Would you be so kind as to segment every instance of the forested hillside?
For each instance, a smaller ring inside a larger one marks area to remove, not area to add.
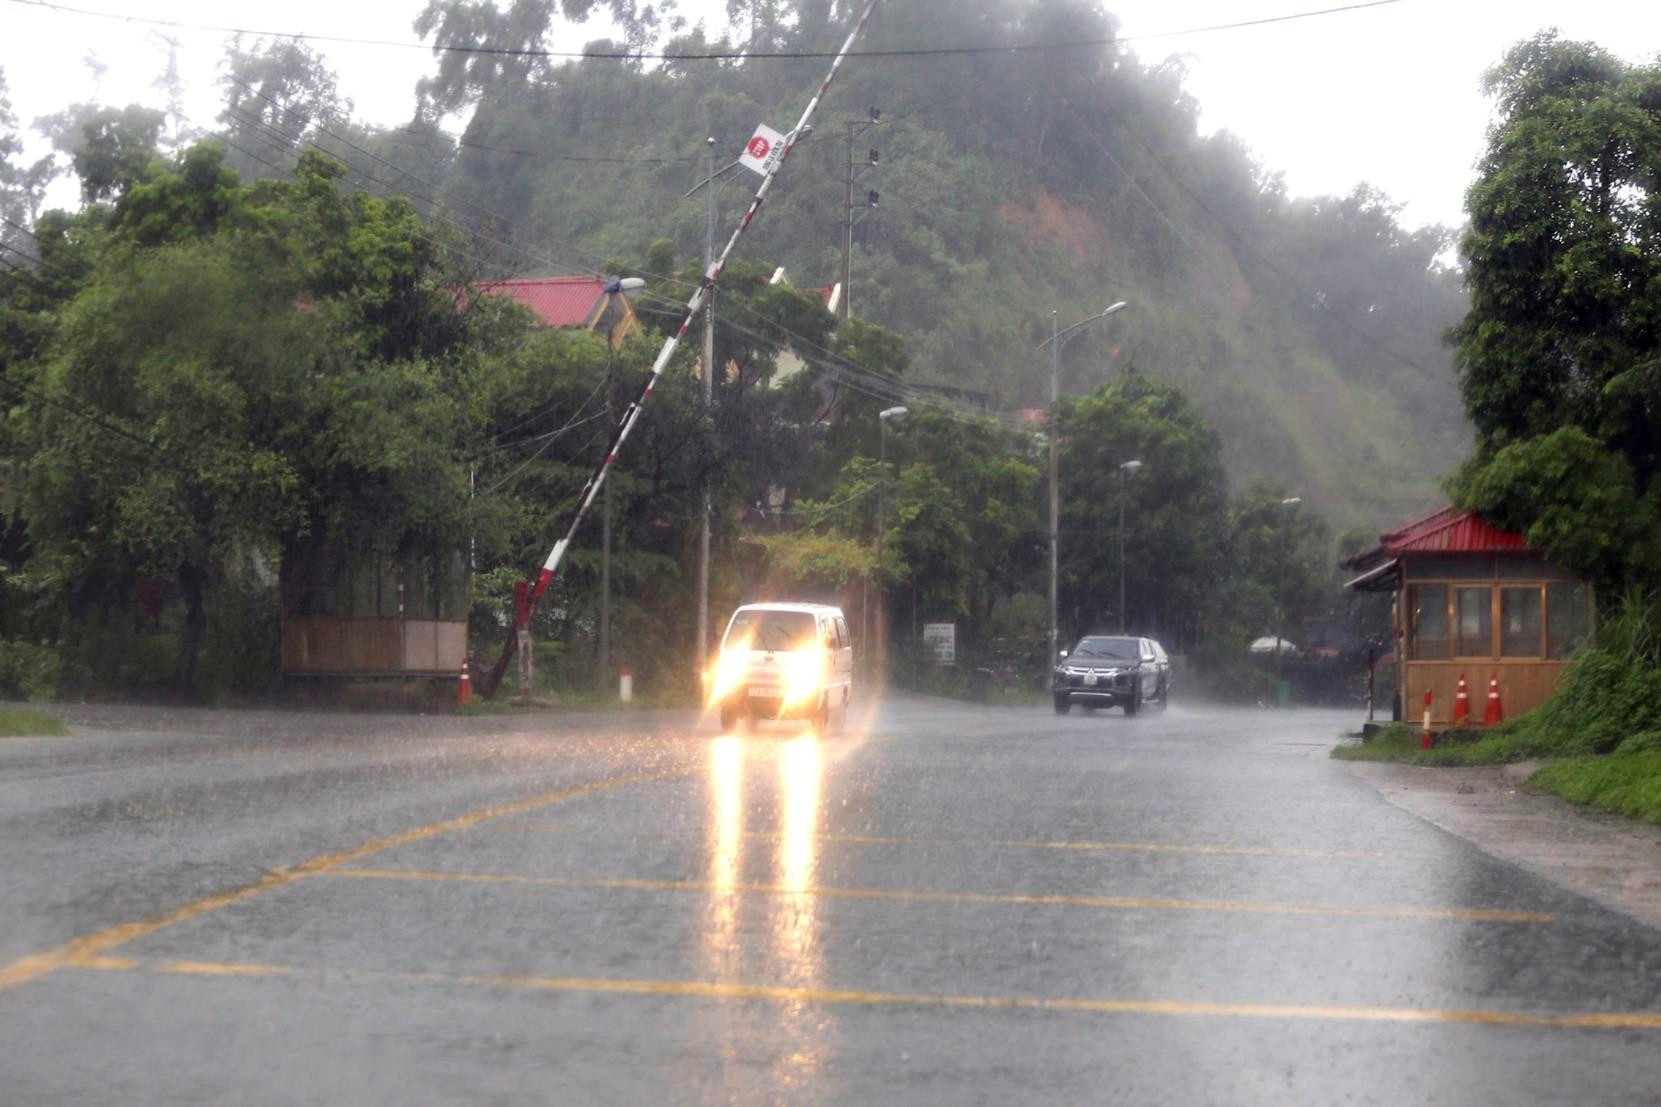
[[[1111,6],[1079,0],[915,0],[883,6],[832,91],[814,134],[795,152],[743,253],[785,265],[797,285],[824,286],[840,279],[849,123],[882,114],[853,140],[854,162],[880,161],[858,176],[852,311],[905,335],[915,379],[982,391],[995,409],[1041,406],[1047,395],[1047,357],[1034,355],[1056,308],[1063,326],[1124,298],[1135,308],[1064,348],[1063,390],[1085,393],[1129,366],[1189,390],[1222,437],[1225,461],[1237,486],[1258,475],[1303,492],[1342,525],[1395,519],[1429,501],[1468,443],[1441,334],[1465,309],[1457,272],[1441,266],[1451,232],[1400,227],[1388,199],[1360,183],[1349,197],[1290,198],[1275,173],[1227,134],[1201,137],[1180,70],[1114,45]],[[704,195],[684,195],[707,171],[705,136],[716,137],[720,165],[735,156],[758,121],[789,127],[822,75],[825,58],[777,56],[835,51],[851,16],[849,3],[730,4],[735,29],[713,41],[702,29],[653,40],[671,60],[617,58],[669,23],[633,21],[628,41],[592,43],[582,61],[527,56],[558,28],[554,3],[434,0],[418,27],[432,42],[485,44],[503,53],[443,52],[405,130],[354,139],[380,161],[332,139],[351,133],[326,123],[330,93],[316,72],[244,58],[257,95],[232,83],[227,135],[247,149],[300,134],[472,229],[478,262],[493,273],[581,272],[646,255],[654,240],[670,238],[682,262],[702,256]],[[723,240],[754,180],[736,169],[720,197]],[[466,121],[459,147],[431,128],[442,115]],[[743,61],[684,57],[738,52]],[[984,51],[1016,42],[1032,49]]]

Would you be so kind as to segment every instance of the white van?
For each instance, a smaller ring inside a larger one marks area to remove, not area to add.
[[[762,603],[740,606],[731,617],[710,677],[708,703],[719,708],[722,728],[729,729],[743,718],[808,718],[820,734],[829,733],[833,716],[838,726],[844,722],[852,690],[854,653],[845,614],[835,606],[795,603]]]

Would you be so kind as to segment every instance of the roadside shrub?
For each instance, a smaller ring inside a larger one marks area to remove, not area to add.
[[[1229,703],[1250,704],[1271,704],[1275,702],[1277,691],[1277,678],[1268,666],[1256,659],[1243,644],[1218,640],[1200,643],[1192,655],[1192,671],[1196,690],[1201,696]]]
[[[31,700],[43,700],[53,698],[60,691],[63,674],[63,660],[55,648],[23,641],[0,640],[0,698]]]
[[[1571,802],[1595,806],[1629,817],[1661,823],[1661,750],[1625,756],[1573,758],[1547,766],[1529,778],[1525,785],[1528,789],[1554,793]]]
[[[233,694],[269,694],[281,687],[280,614],[277,590],[253,580],[228,580],[211,591],[207,608],[207,624],[202,648],[198,658],[194,692],[209,702],[220,701]]]
[[[1646,730],[1634,734],[1625,739],[1615,748],[1614,753],[1620,755],[1626,755],[1642,753],[1661,753],[1661,730]]]
[[[1566,672],[1557,691],[1547,703],[1506,728],[1540,753],[1560,755],[1610,753],[1631,735],[1661,729],[1661,670],[1644,665],[1631,656],[1623,657],[1601,647],[1583,652]]]

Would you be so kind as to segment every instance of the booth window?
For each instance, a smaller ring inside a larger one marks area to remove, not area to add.
[[[1542,656],[1542,632],[1541,589],[1537,586],[1527,587],[1506,587],[1501,589],[1501,657],[1537,658]]]
[[[1449,655],[1447,584],[1417,584],[1411,586],[1409,605],[1410,615],[1411,655],[1416,660],[1429,660],[1446,659]]]
[[[1492,589],[1487,587],[1461,587],[1455,589],[1456,657],[1489,657],[1493,655],[1492,627]]]

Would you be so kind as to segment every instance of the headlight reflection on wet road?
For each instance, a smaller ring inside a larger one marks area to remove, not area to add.
[[[806,991],[823,987],[823,960],[817,884],[825,758],[821,743],[809,734],[779,742],[726,735],[711,740],[709,751],[708,899],[701,940],[704,978],[721,983],[745,983],[757,980]],[[826,1007],[800,1000],[769,1010],[765,1028],[728,1008],[719,1015],[717,1051],[728,1060],[754,1053],[757,1042],[743,1042],[739,1035],[762,1034],[781,1045],[774,1056],[771,1079],[790,1098],[809,1089],[829,1050],[833,1017]],[[751,915],[751,926],[745,927],[743,850],[746,843],[770,842],[774,848],[774,881],[792,894],[749,901],[751,911],[766,910],[765,918]],[[769,767],[776,767],[776,834],[746,834],[747,789],[766,788]],[[755,923],[765,925],[765,940],[761,942]]]
[[[775,898],[772,905],[772,932],[777,974],[791,986],[811,991],[823,986],[823,951],[819,933],[818,898],[811,893],[817,882],[824,757],[820,741],[808,734],[789,740],[779,753],[780,808],[777,866],[780,885],[795,894]],[[780,1088],[804,1094],[828,1052],[832,1017],[824,1006],[794,1000],[786,1005],[779,1023],[792,1045],[775,1072]]]
[[[734,890],[740,878],[744,832],[743,748],[738,737],[725,735],[713,740],[710,749],[710,820],[709,881],[713,887],[707,913],[703,945],[717,980],[731,980],[738,905]]]

